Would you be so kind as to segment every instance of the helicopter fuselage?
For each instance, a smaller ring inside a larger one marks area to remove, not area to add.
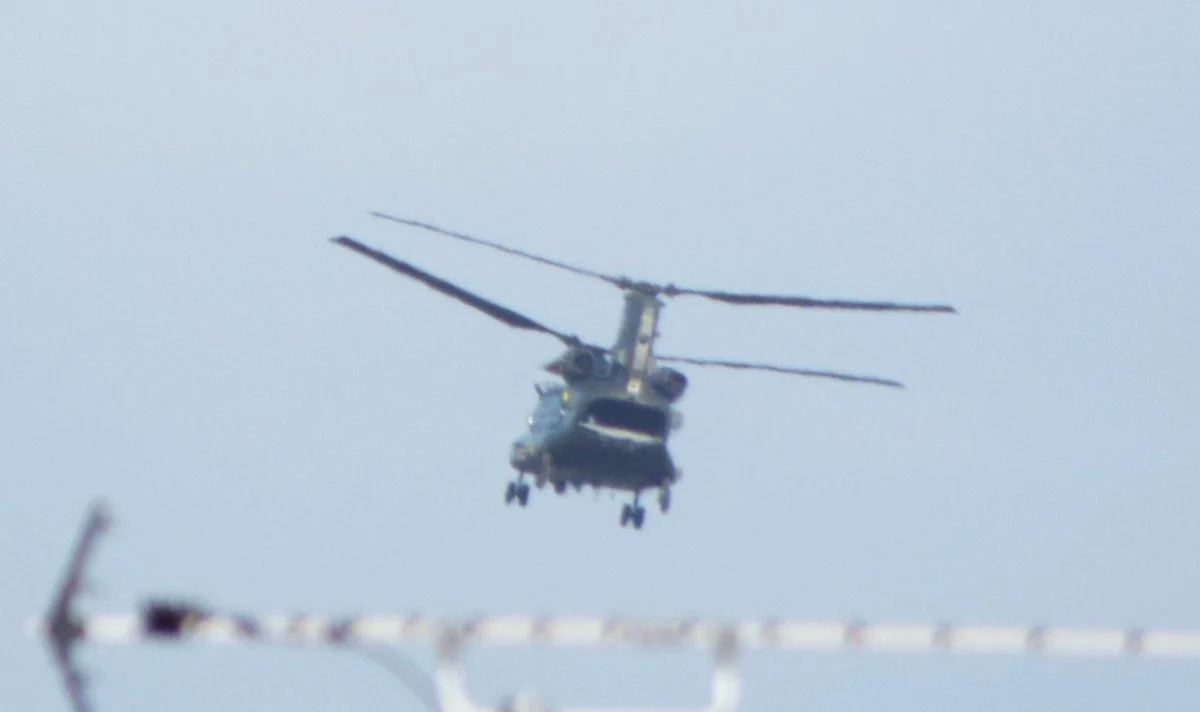
[[[538,484],[552,483],[558,489],[587,486],[635,491],[669,487],[679,476],[666,447],[671,423],[676,420],[673,410],[640,403],[600,391],[553,384],[538,387],[541,395],[529,422],[529,431],[515,439],[509,461],[518,472],[532,474]]]
[[[549,482],[560,492],[568,485],[578,488],[586,485],[637,492],[655,488],[666,490],[679,476],[667,448],[668,435],[680,419],[670,403],[682,394],[684,379],[677,371],[656,368],[652,354],[661,302],[654,295],[632,290],[626,293],[626,307],[615,344],[605,354],[583,349],[570,350],[546,369],[563,377],[564,383],[538,385],[539,400],[528,422],[529,430],[514,441],[509,462],[518,472],[532,474],[539,486]],[[679,379],[677,393],[656,386],[663,374]]]

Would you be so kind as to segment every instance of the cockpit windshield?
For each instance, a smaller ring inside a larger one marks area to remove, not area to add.
[[[528,423],[532,430],[538,431],[543,430],[560,421],[563,417],[564,402],[563,397],[566,389],[561,384],[553,383],[546,383],[535,386],[540,399],[529,417]]]
[[[555,382],[548,381],[534,385],[535,389],[540,399],[544,399],[548,396],[558,396],[566,388],[562,384]]]

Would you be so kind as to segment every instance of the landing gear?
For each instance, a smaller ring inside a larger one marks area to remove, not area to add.
[[[511,504],[515,499],[521,507],[526,507],[530,491],[529,485],[518,479],[519,480],[507,483],[505,494],[505,504]]]
[[[671,493],[669,488],[663,487],[660,491],[658,497],[658,504],[661,512],[665,514],[669,511],[671,502]]]
[[[549,452],[543,452],[541,458],[541,468],[535,475],[535,482],[538,489],[542,489],[548,481],[553,482],[556,492],[559,492],[559,485],[554,476],[555,475],[552,457]]]
[[[635,529],[641,529],[644,523],[645,511],[643,507],[636,505],[624,504],[622,510],[620,520],[621,526],[625,527],[632,524]]]
[[[645,515],[645,508],[639,505],[637,495],[635,495],[635,501],[631,504],[628,503],[623,505],[620,518],[620,523],[623,528],[631,524],[634,528],[640,530],[643,526]]]
[[[558,480],[553,483],[554,490],[557,494],[561,495],[565,493],[568,485],[566,481],[562,480]]]

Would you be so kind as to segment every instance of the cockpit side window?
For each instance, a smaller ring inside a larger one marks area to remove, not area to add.
[[[554,425],[562,419],[564,406],[562,398],[567,391],[563,386],[556,384],[540,386],[538,390],[540,396],[539,401],[529,418],[529,424],[532,430],[536,431],[543,430]]]

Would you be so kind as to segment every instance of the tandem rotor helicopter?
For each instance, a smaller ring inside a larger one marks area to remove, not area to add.
[[[634,280],[593,271],[416,220],[374,212],[370,215],[490,248],[611,284],[624,292],[625,305],[616,340],[609,348],[586,343],[577,337],[547,326],[343,235],[332,241],[412,278],[511,327],[552,335],[566,346],[566,352],[543,368],[563,381],[534,385],[539,399],[528,421],[528,428],[511,446],[510,463],[518,475],[507,484],[504,501],[526,507],[530,491],[527,475],[540,490],[549,482],[558,494],[585,486],[632,492],[633,499],[622,507],[619,524],[641,529],[646,514],[639,498],[644,491],[656,490],[659,509],[666,514],[671,504],[671,488],[681,477],[666,447],[670,432],[678,428],[682,420],[674,405],[686,391],[688,380],[682,372],[659,363],[673,363],[764,371],[902,388],[900,382],[875,377],[744,362],[665,356],[653,352],[664,297],[695,296],[735,305],[770,305],[827,309],[955,313],[952,306],[824,299],[694,289]]]

